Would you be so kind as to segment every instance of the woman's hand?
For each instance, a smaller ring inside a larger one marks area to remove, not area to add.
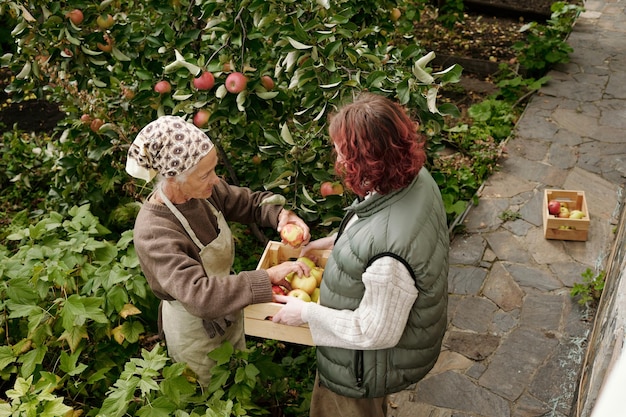
[[[283,286],[289,290],[291,290],[291,284],[284,278],[288,275],[293,272],[299,276],[308,276],[310,273],[310,267],[304,263],[299,261],[287,261],[271,267],[266,270],[270,278],[271,283],[274,285],[279,285]]]
[[[306,302],[291,296],[287,296],[275,295],[273,299],[277,302],[286,304],[272,317],[272,322],[293,326],[298,326],[304,324],[304,322],[301,317],[302,315],[302,309],[306,306]]]
[[[302,228],[303,232],[303,238],[302,245],[307,245],[309,242],[311,237],[310,234],[310,230],[307,224],[298,216],[293,212],[286,209],[282,209],[278,217],[278,223],[277,230],[279,234],[284,226],[289,223],[295,224]]]
[[[305,256],[313,259],[314,256],[309,254],[315,250],[331,250],[334,246],[334,242],[336,239],[336,234],[334,234],[329,236],[315,240],[309,243],[301,248],[300,256]]]

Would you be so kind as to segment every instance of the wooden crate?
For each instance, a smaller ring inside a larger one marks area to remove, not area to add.
[[[244,325],[246,334],[252,336],[289,342],[298,344],[314,346],[309,328],[307,324],[297,327],[278,324],[271,321],[271,317],[275,314],[282,308],[282,304],[270,302],[247,306],[244,310]],[[265,269],[289,260],[294,260],[299,257],[300,250],[276,241],[269,241],[258,264],[257,269]],[[330,251],[326,250],[324,251],[312,251],[312,255],[316,256],[318,266],[325,267]]]
[[[587,241],[588,233],[590,223],[589,212],[584,191],[546,189],[544,192],[544,199],[542,208],[543,214],[544,237],[547,239],[579,241]],[[586,214],[582,219],[559,218],[548,213],[548,201],[555,200],[567,203],[569,210],[579,210]]]

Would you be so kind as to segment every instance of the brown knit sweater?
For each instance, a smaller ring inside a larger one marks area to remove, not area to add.
[[[188,312],[205,320],[213,320],[239,311],[250,304],[272,301],[271,285],[268,274],[264,270],[244,271],[228,276],[207,276],[201,262],[198,249],[176,217],[165,205],[145,201],[139,213],[134,228],[135,248],[144,274],[155,295],[162,300],[178,300]],[[231,186],[223,181],[214,188],[209,202],[222,213],[227,221],[247,224],[256,223],[261,227],[277,227],[279,213],[283,206],[258,204],[272,194],[268,192],[253,192],[247,188]],[[217,237],[217,220],[204,200],[193,199],[176,206],[188,221],[200,241],[206,245]]]

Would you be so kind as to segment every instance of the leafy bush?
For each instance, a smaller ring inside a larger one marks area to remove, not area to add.
[[[518,61],[533,76],[542,75],[555,64],[569,62],[569,55],[573,49],[567,44],[566,39],[572,29],[574,21],[583,10],[581,6],[558,1],[551,5],[551,18],[543,25],[536,22],[530,22],[521,29],[528,32],[526,41],[517,43],[512,46],[518,53]]]
[[[39,221],[7,236],[8,247],[0,245],[0,340],[0,370],[1,386],[14,382],[19,386],[28,383],[41,388],[41,384],[48,384],[52,374],[56,395],[72,398],[75,402],[88,404],[92,398],[102,395],[118,376],[125,361],[138,353],[141,341],[152,333],[156,318],[156,302],[142,274],[132,244],[132,232],[124,233],[116,243],[104,239],[109,233],[89,211],[89,205],[69,209],[69,218],[53,212],[41,217]]]

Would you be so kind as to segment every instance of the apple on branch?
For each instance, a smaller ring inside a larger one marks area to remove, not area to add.
[[[323,198],[325,198],[330,195],[339,195],[343,194],[344,190],[342,185],[339,183],[335,183],[328,181],[321,183],[320,190],[320,194],[321,194]]]
[[[163,94],[171,92],[171,85],[168,81],[164,80],[160,80],[162,81],[157,82],[154,87],[154,91],[160,94]]]
[[[235,94],[239,93],[246,89],[247,84],[248,80],[246,76],[240,72],[233,72],[226,77],[225,83],[225,87],[228,92]]]
[[[204,109],[200,109],[194,116],[193,119],[193,124],[200,128],[206,126],[211,115],[211,114],[208,110]]]
[[[66,16],[74,25],[79,25],[83,22],[84,18],[84,16],[83,12],[79,9],[73,9],[73,10],[67,13]]]
[[[196,89],[201,90],[208,90],[212,89],[215,83],[215,79],[213,74],[211,72],[205,71],[200,76],[193,79],[193,84]]]
[[[265,75],[261,77],[260,81],[262,85],[267,91],[271,91],[274,87],[275,85],[274,81],[270,76],[266,75]]]
[[[115,22],[113,16],[109,15],[111,14],[108,14],[104,15],[99,15],[96,21],[97,24],[100,29],[108,29],[113,26]]]
[[[292,223],[287,223],[281,230],[280,235],[282,239],[292,247],[297,247],[303,242],[304,238],[304,231],[301,227],[297,225]]]

